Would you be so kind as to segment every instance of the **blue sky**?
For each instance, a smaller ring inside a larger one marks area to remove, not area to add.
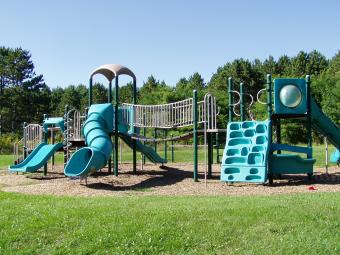
[[[28,49],[32,54],[37,73],[44,75],[46,83],[52,87],[83,83],[87,85],[89,73],[95,68],[105,63],[121,63],[135,72],[140,86],[151,73],[158,79],[163,80],[168,84],[174,85],[181,77],[187,77],[195,72],[199,72],[208,81],[217,68],[227,62],[240,57],[251,59],[258,58],[263,59],[271,55],[275,57],[285,54],[293,56],[300,50],[308,51],[316,49],[328,57],[332,57],[340,48],[340,20],[339,16],[340,2],[335,0],[305,1],[290,0],[280,1],[233,0],[235,1],[171,0],[97,1],[76,0],[72,1],[33,1],[2,0],[0,7],[0,45]]]

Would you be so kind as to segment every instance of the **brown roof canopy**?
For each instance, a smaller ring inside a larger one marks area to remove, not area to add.
[[[136,79],[136,77],[132,71],[128,68],[118,64],[106,64],[97,68],[91,73],[90,78],[97,74],[101,74],[105,76],[109,81],[111,81],[117,76],[124,74],[129,76],[133,78],[134,79]]]

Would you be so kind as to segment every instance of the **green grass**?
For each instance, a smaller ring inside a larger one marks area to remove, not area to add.
[[[180,148],[176,147],[174,155],[176,163],[182,162],[187,163],[193,163],[193,148]],[[316,159],[316,163],[315,165],[320,167],[325,165],[325,150],[324,145],[313,145],[313,155]],[[0,155],[0,169],[8,168],[6,167],[12,163],[13,159],[13,155]],[[132,162],[132,150],[128,148],[124,148],[122,158],[124,162]],[[57,153],[55,160],[56,164],[62,164],[63,160],[63,153]],[[200,163],[204,162],[204,151],[202,147],[199,150],[199,161]],[[163,146],[159,146],[158,153],[162,156],[164,156]],[[171,161],[171,152],[170,147],[167,152],[168,160]],[[329,146],[329,157],[334,150],[334,146]],[[214,162],[216,162],[216,151],[214,148]],[[222,147],[219,151],[220,155],[224,152]],[[137,160],[140,160],[140,156],[138,156]],[[330,165],[336,165],[331,163],[330,163]],[[222,155],[220,159],[222,161]],[[306,155],[301,155],[304,157]]]
[[[88,198],[41,196],[32,196],[0,192],[0,254],[269,254],[340,254],[340,193],[324,193],[270,196],[197,197],[193,196],[169,197],[160,197]]]

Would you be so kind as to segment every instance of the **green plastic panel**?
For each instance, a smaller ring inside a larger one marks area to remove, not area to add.
[[[274,80],[274,106],[275,114],[305,114],[307,111],[307,99],[306,95],[307,91],[306,88],[307,88],[305,79],[289,79],[279,78]],[[288,107],[284,104],[285,103],[294,105],[293,101],[293,98],[296,98],[296,93],[289,93],[285,94],[283,93],[284,97],[280,99],[280,95],[281,91],[286,86],[290,86],[288,85],[292,85],[297,88],[301,93],[301,100],[299,104],[297,106],[293,107]],[[291,98],[287,98],[289,94]],[[283,104],[282,99],[284,102],[284,103]]]

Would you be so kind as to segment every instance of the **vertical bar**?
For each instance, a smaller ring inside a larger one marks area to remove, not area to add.
[[[241,122],[245,121],[245,114],[244,107],[245,109],[244,102],[244,85],[241,81],[240,86],[240,97],[241,95],[240,102],[240,108]]]
[[[155,128],[154,131],[154,139],[157,139],[157,128]],[[154,149],[157,154],[157,143],[158,142],[154,141]]]
[[[328,141],[326,136],[324,137],[325,147],[325,163],[326,173],[328,176]]]
[[[272,114],[272,79],[270,74],[267,74],[267,106],[268,116],[268,120],[271,120]]]
[[[167,160],[167,141],[164,141],[164,159]],[[164,137],[166,140],[167,136],[167,131],[168,130],[164,129]]]
[[[146,158],[144,154],[142,154],[142,161],[144,165],[146,162]],[[145,138],[146,134],[146,129],[144,126],[143,131],[143,135]],[[144,146],[147,144],[145,143],[147,142],[143,141]]]
[[[311,83],[309,75],[306,75],[306,85],[307,103],[307,141],[308,147],[312,148],[312,134],[311,109],[311,92],[310,83]],[[309,158],[312,158],[312,153],[306,156]]]
[[[209,132],[207,137],[208,139],[207,144],[208,142],[208,178],[211,178],[212,174],[212,162],[213,156],[212,151],[213,153],[212,146],[213,143],[212,138],[212,134],[213,133]]]
[[[114,175],[117,176],[118,176],[118,135],[119,137],[118,128],[118,117],[119,107],[118,109],[119,99],[118,91],[119,87],[119,79],[117,75],[115,78],[115,108],[114,121],[115,125],[114,130],[114,168]]]
[[[133,173],[135,174],[137,171],[137,151],[136,140],[133,140]],[[137,84],[135,77],[133,80],[133,105],[136,105],[137,99],[137,93],[136,82]],[[130,122],[132,126],[131,128],[133,133],[135,133],[135,124],[134,126],[135,120],[135,112],[133,112],[133,117],[131,121]],[[132,110],[135,111],[135,107],[132,107]]]
[[[48,141],[48,130],[44,132],[44,142],[47,143]],[[46,176],[47,174],[47,163],[45,163],[44,166],[43,175]],[[48,117],[47,114],[44,114],[44,120]]]
[[[92,76],[89,81],[89,106],[91,106],[93,101],[92,93],[92,89],[93,83]]]
[[[113,80],[109,81],[108,96],[108,103],[112,103],[112,81]]]
[[[267,104],[268,120],[271,121],[272,117],[272,78],[270,74],[267,74],[266,78],[266,82],[267,100]],[[268,174],[269,184],[272,184],[273,182],[273,176],[271,172],[270,165],[270,160],[268,163],[267,170]],[[271,144],[272,142],[272,124],[269,124],[269,129],[270,127],[269,134],[270,132],[268,139],[268,144]],[[271,154],[273,153],[271,152],[270,152]]]
[[[54,128],[54,126],[53,124],[51,131],[51,144],[54,144],[55,140],[54,137],[55,139],[54,135],[55,136],[53,128]],[[52,170],[53,170],[54,163],[55,161],[55,157],[53,153],[51,160]]]
[[[281,138],[281,123],[280,119],[275,120],[277,121],[276,130],[276,135],[277,143],[280,144],[282,143]],[[281,154],[281,150],[279,150],[278,149],[277,154]]]
[[[217,131],[216,136],[216,163],[218,163],[219,165],[220,161],[219,148],[220,145],[219,142],[219,134]]]
[[[27,148],[26,143],[27,145],[27,141],[26,132],[27,134],[26,128],[27,124],[28,123],[24,122],[23,127],[23,155],[25,160],[27,156]]]
[[[193,113],[194,123],[193,127],[194,153],[194,170],[193,177],[194,181],[198,181],[198,137],[197,130],[198,126],[197,121],[197,90],[194,90],[193,93]]]
[[[174,161],[174,146],[173,133],[171,136],[171,160],[173,164]]]

